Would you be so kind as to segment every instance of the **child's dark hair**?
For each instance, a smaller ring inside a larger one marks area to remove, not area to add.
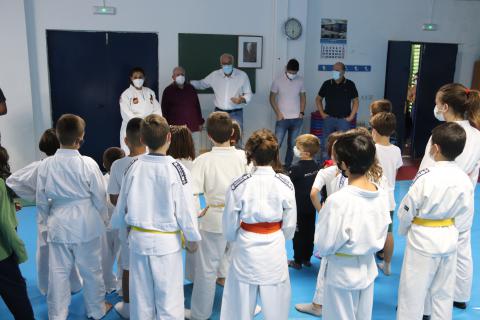
[[[183,125],[180,126],[176,125],[170,125],[171,139],[171,143],[167,153],[169,155],[176,159],[184,159],[195,160],[195,148],[191,132],[187,126]]]
[[[337,131],[330,134],[327,139],[327,153],[330,159],[332,158],[333,148],[334,143],[337,141],[340,136],[344,134],[345,133],[341,131]]]
[[[295,59],[290,59],[287,64],[286,69],[288,71],[298,71],[299,69],[299,62]]]
[[[334,145],[334,149],[336,160],[339,166],[343,161],[352,174],[357,174],[364,175],[368,173],[374,163],[375,163],[376,151],[375,145],[372,138],[361,132],[349,132],[339,137]]]
[[[279,154],[279,147],[277,139],[275,135],[270,130],[266,129],[261,129],[253,132],[252,134],[246,143],[245,148],[248,163],[250,164],[253,160],[257,166],[265,166],[270,165],[277,172],[283,172],[283,168],[280,161]]]
[[[230,140],[232,133],[233,126],[232,124],[232,120],[229,115],[225,112],[216,111],[211,113],[208,118],[206,123],[208,135],[217,143],[223,143]]]
[[[151,114],[144,119],[141,123],[141,136],[145,144],[151,149],[157,149],[163,146],[167,142],[167,138],[170,128],[165,118],[159,115],[155,114]]]
[[[0,145],[0,179],[6,180],[11,174],[9,162],[9,155],[6,149]],[[9,197],[12,202],[15,196],[16,196],[14,191],[11,189],[5,184],[6,186],[8,197]]]
[[[44,153],[48,156],[53,156],[60,147],[60,144],[56,134],[56,130],[54,128],[50,128],[45,131],[42,135],[39,141],[39,150]]]
[[[463,119],[468,119],[473,126],[479,126],[480,112],[480,92],[476,90],[471,90],[458,83],[451,83],[443,86],[438,90],[438,97],[440,101],[448,105],[452,109],[455,114],[460,115]]]
[[[396,118],[394,114],[390,112],[382,112],[375,114],[370,120],[370,124],[372,128],[376,130],[381,136],[390,136],[395,132],[396,126]]]
[[[453,161],[463,152],[466,141],[466,133],[464,129],[458,124],[454,122],[445,122],[436,127],[432,131],[432,145],[435,144],[439,146],[442,155],[449,161]]]
[[[107,149],[106,149],[103,154],[103,164],[106,170],[109,172],[113,163],[117,160],[122,158],[125,157],[125,153],[121,148],[115,147],[111,147]]]
[[[372,115],[373,116],[381,112],[392,112],[393,107],[392,106],[391,102],[387,99],[380,99],[374,101],[370,104],[370,108]]]
[[[127,124],[126,131],[126,136],[130,145],[134,147],[140,147],[144,145],[141,142],[141,124],[143,120],[140,118],[131,118]]]
[[[233,134],[230,139],[230,145],[233,146],[238,145],[236,144],[240,141],[241,137],[242,134],[240,125],[236,120],[232,120]]]
[[[137,67],[132,68],[129,74],[129,77],[132,77],[134,73],[138,73],[136,72],[142,73],[143,76],[145,76],[145,72],[143,68],[137,66]]]
[[[70,146],[74,144],[76,140],[80,138],[84,133],[86,124],[84,120],[80,117],[76,115],[72,114],[64,114],[57,120],[56,127],[56,133],[59,141],[61,145]]]

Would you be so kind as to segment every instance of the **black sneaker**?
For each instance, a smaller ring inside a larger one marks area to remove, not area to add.
[[[303,264],[303,266],[307,267],[311,267],[312,265],[310,261],[305,261],[301,263]]]
[[[299,270],[303,267],[302,266],[301,264],[296,262],[293,260],[289,260],[288,262],[288,266],[294,269]]]
[[[453,304],[454,307],[460,309],[464,310],[465,309],[467,308],[467,304],[464,302],[458,302],[454,301]]]
[[[431,316],[429,315],[423,315],[423,316],[422,320],[430,320],[431,318]]]

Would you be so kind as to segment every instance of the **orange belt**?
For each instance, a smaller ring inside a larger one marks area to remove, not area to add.
[[[244,230],[255,233],[262,234],[268,234],[273,233],[281,229],[282,225],[282,224],[281,220],[280,222],[274,222],[270,223],[268,222],[264,222],[252,224],[250,224],[242,222],[241,223],[240,227]]]

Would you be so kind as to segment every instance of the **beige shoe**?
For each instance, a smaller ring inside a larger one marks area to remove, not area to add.
[[[384,262],[382,263],[378,263],[378,268],[381,269],[386,276],[390,276],[391,274],[391,270],[390,263],[386,263]]]
[[[124,319],[129,319],[130,315],[129,307],[129,303],[126,303],[122,301],[115,304],[114,308],[119,315]]]
[[[260,305],[256,305],[254,312],[254,316],[259,315],[257,314],[261,313],[262,309]]]
[[[191,319],[191,310],[189,309],[185,309],[184,311],[184,315],[185,319]]]
[[[303,313],[309,314],[317,317],[321,317],[322,315],[322,309],[323,308],[314,306],[312,303],[307,303],[309,304],[297,304],[295,305],[295,309],[300,312]]]

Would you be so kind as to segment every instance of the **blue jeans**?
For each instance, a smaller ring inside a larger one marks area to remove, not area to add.
[[[322,144],[324,148],[324,151],[323,156],[324,160],[328,158],[326,141],[327,141],[328,136],[332,133],[336,131],[348,131],[350,128],[350,122],[349,122],[343,118],[327,117],[327,118],[323,120],[323,139]]]
[[[275,129],[275,134],[277,138],[279,143],[279,147],[281,147],[285,136],[288,131],[287,144],[287,150],[285,160],[285,165],[288,169],[291,165],[293,160],[294,153],[293,155],[293,148],[295,145],[295,140],[299,135],[301,131],[303,122],[303,118],[298,118],[294,119],[287,119],[281,120],[276,122]]]

